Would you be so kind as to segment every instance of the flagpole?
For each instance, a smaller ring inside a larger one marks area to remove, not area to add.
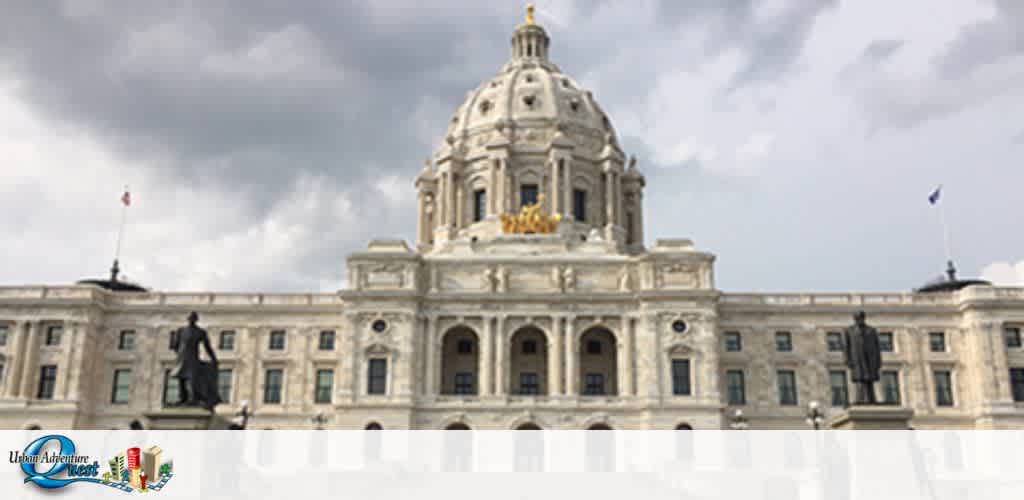
[[[128,205],[122,201],[122,210],[121,219],[118,231],[115,253],[115,257],[112,269],[111,270],[111,280],[116,282],[119,269],[118,261],[121,249],[123,233],[126,222],[126,217]],[[127,185],[125,185],[124,193],[129,193],[129,189]]]
[[[945,215],[944,204],[940,203],[939,212],[941,227],[942,225],[944,244],[944,248],[947,261],[951,263],[953,259],[951,253],[950,236],[949,229],[947,224]]]

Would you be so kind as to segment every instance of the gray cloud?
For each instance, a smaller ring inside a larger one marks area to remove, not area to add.
[[[522,17],[521,4],[494,6],[481,2],[279,2],[268,0],[219,0],[169,5],[157,2],[11,2],[0,8],[6,26],[0,33],[0,84],[58,136],[85,136],[112,157],[88,163],[106,167],[105,176],[146,185],[155,206],[135,220],[134,257],[153,287],[207,287],[237,290],[304,290],[343,280],[343,257],[373,237],[413,235],[412,178],[440,139],[449,115],[476,84],[497,72],[508,56],[508,36]],[[628,152],[637,155],[648,179],[648,236],[690,235],[728,262],[721,285],[736,288],[909,288],[907,274],[853,282],[823,268],[797,280],[789,270],[806,266],[812,251],[824,261],[844,257],[835,242],[852,245],[852,236],[826,228],[833,223],[825,214],[807,214],[808,190],[843,197],[841,188],[806,184],[825,162],[840,176],[843,157],[870,145],[817,138],[820,127],[851,118],[823,116],[835,103],[824,98],[808,111],[784,90],[822,62],[807,59],[808,44],[821,17],[839,10],[838,1],[792,0],[766,15],[763,2],[706,0],[647,2],[539,2],[540,19],[553,38],[552,57],[565,71],[581,78],[615,121]],[[108,220],[97,210],[77,212],[59,200],[74,191],[56,176],[76,176],[82,183],[98,173],[65,166],[36,179],[28,171],[0,207],[19,216],[0,220],[2,232],[27,240],[1,274],[6,281],[72,281],[106,266]],[[658,164],[658,154],[686,138],[649,136],[648,125],[652,129],[685,129],[698,144],[717,134],[719,156],[728,157],[754,133],[768,134],[780,146],[801,150],[801,155],[758,161],[765,176],[737,177],[712,173],[696,158]],[[878,122],[911,125],[977,100],[938,105],[947,94],[933,93],[920,103],[901,103],[903,88],[873,83],[862,96]],[[963,73],[970,58],[998,63],[1007,50],[1006,27],[981,24],[963,35],[935,65]],[[865,42],[861,57],[879,63],[904,55],[904,42],[887,38]],[[793,220],[816,225],[822,237],[793,251],[780,240],[798,239],[809,231]],[[736,54],[736,64],[711,81],[706,68]],[[52,264],[44,271],[26,271],[39,260],[38,247]],[[845,208],[832,215],[853,223],[864,215]],[[673,87],[679,74],[690,77],[685,84],[706,83],[698,89]],[[53,208],[24,209],[42,197],[53,198]],[[762,245],[772,248],[775,265],[764,266]],[[80,241],[78,255],[67,254],[65,240]],[[857,275],[870,276],[870,258]],[[920,274],[910,255],[901,261]],[[828,204],[823,194],[810,198]]]

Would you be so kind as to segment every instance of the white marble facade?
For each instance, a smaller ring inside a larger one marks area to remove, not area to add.
[[[541,26],[525,22],[512,34],[512,57],[499,73],[469,93],[452,117],[441,145],[416,178],[418,228],[414,248],[399,240],[378,240],[348,259],[349,288],[334,293],[270,294],[115,292],[93,286],[17,286],[0,288],[0,428],[120,428],[163,405],[165,372],[173,363],[168,331],[183,324],[188,311],[198,311],[218,353],[227,403],[217,410],[230,415],[248,400],[254,428],[364,428],[374,422],[386,429],[509,429],[534,426],[546,429],[622,429],[727,428],[734,409],[742,409],[752,428],[803,428],[808,402],[820,401],[827,414],[832,412],[832,372],[842,370],[841,354],[829,349],[829,335],[849,325],[853,311],[865,309],[870,323],[892,337],[892,351],[883,355],[891,396],[915,411],[915,428],[1024,428],[1024,384],[1024,353],[1018,340],[1024,321],[1024,289],[979,286],[939,293],[733,294],[715,289],[712,254],[697,250],[688,239],[660,240],[645,249],[642,218],[643,175],[619,148],[612,124],[590,94],[548,60],[549,38]],[[563,216],[557,235],[502,235],[498,215],[513,212],[542,193],[546,211]]]

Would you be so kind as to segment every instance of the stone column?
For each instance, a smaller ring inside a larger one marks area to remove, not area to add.
[[[497,198],[498,200],[498,171],[497,160],[491,160],[489,163],[489,182],[486,190],[487,204],[487,215],[490,216],[496,215],[498,211]]]
[[[563,337],[563,328],[564,318],[560,316],[556,316],[552,318],[553,329],[551,333],[552,337],[548,343],[548,392],[549,396],[555,396],[563,394],[562,376],[562,353],[564,344]]]
[[[560,189],[560,171],[559,166],[560,160],[556,157],[549,157],[550,183],[550,213],[561,213],[561,205],[560,200],[561,196]]]
[[[633,396],[633,373],[634,367],[632,319],[624,315],[621,319],[621,336],[617,353],[618,372],[618,390],[620,396]]]
[[[39,333],[42,324],[38,321],[31,321],[28,327],[28,333],[22,353],[24,353],[21,374],[20,394],[22,398],[29,399],[34,398],[33,390],[35,379],[34,375],[36,360],[40,346]]]
[[[564,164],[564,191],[563,196],[565,201],[564,204],[563,215],[566,217],[572,217],[573,207],[573,201],[572,172],[571,174],[572,165],[571,158],[567,158]]]
[[[20,384],[22,367],[25,355],[24,350],[27,324],[24,322],[18,322],[14,324],[10,334],[11,340],[11,353],[14,355],[9,359],[11,364],[7,367],[6,384],[4,396],[8,398],[16,398],[20,396]]]
[[[566,318],[565,331],[565,354],[566,358],[565,391],[568,396],[578,396],[579,392],[578,388],[579,378],[578,360],[579,350],[575,337],[575,316],[569,316]]]
[[[610,168],[606,168],[604,177],[605,183],[604,189],[605,215],[605,224],[610,225],[614,223],[614,198],[612,184],[613,186],[613,174]]]
[[[439,368],[437,356],[438,354],[437,328],[438,318],[436,315],[430,315],[427,320],[426,343],[426,349],[424,353],[426,369],[425,380],[425,395],[432,397],[436,397],[439,393],[437,383]]]
[[[497,316],[497,328],[495,334],[495,356],[496,360],[495,365],[495,395],[503,396],[507,394],[507,371],[506,366],[507,350],[507,344],[505,340],[505,316]]]
[[[481,396],[487,396],[492,394],[491,384],[494,365],[492,361],[494,336],[493,331],[493,318],[485,316],[483,319],[483,335],[481,340],[480,355],[478,363],[479,383],[478,394]]]
[[[465,202],[466,194],[464,191],[462,183],[458,180],[457,176],[453,173],[452,178],[453,193],[454,201],[453,205],[455,212],[452,219],[454,227],[459,228],[464,227]]]
[[[623,203],[622,188],[621,173],[616,172],[613,183],[615,203],[615,223],[620,226],[624,226]]]

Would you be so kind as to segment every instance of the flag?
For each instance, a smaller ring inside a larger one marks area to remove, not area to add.
[[[928,197],[928,200],[931,205],[935,205],[938,201],[940,197],[941,187],[943,186],[939,185]]]
[[[121,200],[124,206],[130,206],[131,202],[131,199],[130,192],[126,189],[124,193],[121,198]]]

